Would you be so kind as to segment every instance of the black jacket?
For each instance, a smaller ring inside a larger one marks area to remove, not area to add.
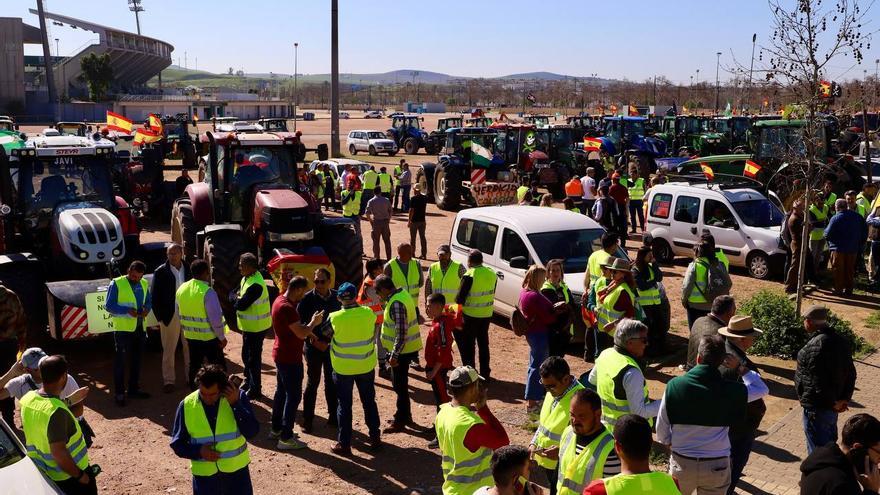
[[[818,331],[797,354],[797,367],[794,379],[797,394],[802,407],[814,409],[830,409],[836,400],[851,400],[854,391],[856,372],[849,343],[828,326]]]
[[[875,491],[863,490],[857,480],[855,472],[851,463],[835,442],[828,445],[816,448],[803,462],[800,468],[802,474],[800,483],[801,495],[877,495]]]
[[[747,404],[746,417],[744,423],[732,425],[729,431],[730,438],[740,438],[747,435],[755,436],[762,419],[766,412],[766,405],[763,399],[758,399]],[[730,339],[725,339],[725,346],[727,353],[736,356],[747,369],[757,372],[759,371],[757,367],[748,357],[743,351],[731,343]],[[730,369],[722,365],[719,369],[725,379],[740,383],[744,383],[737,370]]]
[[[173,318],[175,312],[176,298],[176,283],[174,275],[171,270],[170,263],[167,261],[154,272],[150,290],[152,298],[153,312],[157,319],[165,325],[169,324]],[[188,264],[184,261],[182,264],[185,282],[192,278]]]

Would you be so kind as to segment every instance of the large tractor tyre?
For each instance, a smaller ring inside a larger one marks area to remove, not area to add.
[[[420,185],[422,193],[426,195],[428,202],[434,202],[434,193],[433,188],[429,189],[428,187],[427,176],[425,171],[423,168],[419,168],[416,173],[415,183]]]
[[[457,170],[451,167],[439,167],[435,173],[434,186],[434,197],[438,208],[447,211],[452,211],[460,207],[461,201],[461,178]]]
[[[346,223],[321,223],[320,228],[320,236],[322,247],[333,264],[335,269],[335,282],[337,286],[344,282],[350,282],[359,288],[363,278],[363,264],[362,260],[363,250],[363,240],[355,231],[353,225]]]
[[[404,149],[407,154],[417,154],[419,150],[420,146],[419,145],[419,141],[415,138],[407,138],[404,143]]]
[[[434,155],[438,152],[437,148],[433,142],[429,141],[425,143],[425,150],[426,154],[430,155]]]
[[[16,294],[26,314],[28,332],[27,336],[28,346],[41,346],[48,341],[47,326],[48,322],[47,299],[44,276],[41,270],[33,264],[23,263],[5,263],[0,266],[0,282],[5,287]]]
[[[241,277],[238,266],[239,257],[246,251],[245,241],[241,234],[235,231],[225,232],[214,232],[206,238],[204,245],[205,260],[209,263],[211,278],[211,286],[217,293],[227,324],[232,328],[237,329],[234,306],[228,301],[228,295],[238,287]]]
[[[172,209],[171,228],[171,232],[172,242],[178,243],[182,246],[185,259],[189,262],[193,261],[197,256],[197,233],[198,229],[194,217],[191,204],[188,199],[177,199]]]

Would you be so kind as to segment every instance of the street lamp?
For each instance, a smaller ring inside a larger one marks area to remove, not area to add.
[[[128,0],[129,10],[135,13],[136,18],[137,32],[139,36],[141,33],[139,22],[139,12],[143,12],[144,8],[140,5],[142,0]]]
[[[719,109],[720,83],[719,74],[720,64],[720,60],[721,52],[716,52],[716,84],[715,107],[714,112],[717,116]]]
[[[752,39],[753,44],[752,51],[750,66],[749,74],[748,91],[748,100],[750,100],[752,95],[751,96],[752,86],[752,79],[754,60],[754,56],[756,41],[756,33],[754,33]]]
[[[294,42],[295,55],[294,78],[294,106],[293,110],[294,116],[294,133],[297,129],[297,118],[298,96],[298,42]]]

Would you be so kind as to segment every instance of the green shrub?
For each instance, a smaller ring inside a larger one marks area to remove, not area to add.
[[[763,290],[758,292],[740,306],[740,312],[751,316],[755,326],[765,332],[757,338],[750,352],[757,355],[774,356],[786,359],[793,359],[809,338],[803,327],[802,319],[795,311],[795,305],[783,294],[767,290]],[[831,313],[828,324],[849,341],[855,356],[859,356],[874,350],[872,346],[853,332],[850,322]]]

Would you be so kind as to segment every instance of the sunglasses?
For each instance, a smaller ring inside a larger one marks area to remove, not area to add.
[[[328,280],[326,279],[315,279],[314,282],[316,285],[319,284],[323,284],[328,283]]]

